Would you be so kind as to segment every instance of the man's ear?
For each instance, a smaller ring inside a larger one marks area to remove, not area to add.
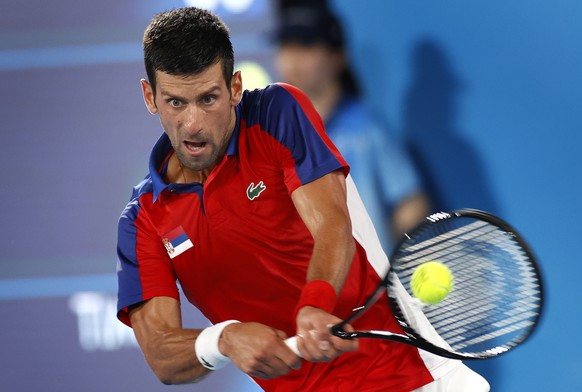
[[[140,82],[143,96],[145,104],[148,110],[152,114],[157,114],[158,112],[157,106],[156,106],[154,93],[151,84],[146,80],[141,78]]]
[[[242,94],[243,90],[242,81],[241,71],[236,71],[233,75],[232,79],[231,80],[231,103],[234,107],[235,106],[239,104],[242,98]]]

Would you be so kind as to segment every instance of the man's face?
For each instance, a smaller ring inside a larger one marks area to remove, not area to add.
[[[296,43],[284,43],[278,49],[276,56],[276,63],[277,69],[284,82],[294,85],[304,91],[309,97],[313,98],[318,96],[321,90],[338,77],[342,70],[343,64],[343,59],[340,53],[332,51],[323,44],[304,45]]]
[[[223,75],[220,62],[197,74],[189,76],[171,75],[156,70],[156,89],[155,96],[148,81],[142,80],[142,88],[146,105],[151,113],[159,114],[161,124],[171,143],[182,165],[194,171],[199,171],[211,168],[217,163],[218,158],[223,155],[235,127],[236,119],[234,107],[240,102],[242,91],[242,85],[240,73],[236,73],[232,79],[230,92],[227,87]]]

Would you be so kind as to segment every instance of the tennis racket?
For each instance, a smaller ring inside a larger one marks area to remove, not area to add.
[[[541,276],[533,254],[523,239],[508,223],[486,212],[470,209],[464,209],[446,213],[433,214],[403,238],[392,253],[389,270],[376,291],[363,306],[356,308],[348,318],[331,328],[331,333],[344,339],[365,338],[376,338],[408,344],[443,357],[462,360],[492,358],[509,351],[524,342],[534,331],[542,315],[543,295]],[[410,285],[412,275],[419,266],[428,261],[437,261],[449,268],[453,276],[453,288],[445,299],[435,305],[427,305],[414,297]],[[368,310],[387,289],[393,313],[405,333],[376,330],[348,332],[343,328]],[[295,336],[285,342],[299,355]]]

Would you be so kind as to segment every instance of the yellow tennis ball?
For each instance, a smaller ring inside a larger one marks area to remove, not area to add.
[[[434,261],[430,261],[422,264],[416,269],[411,278],[410,285],[413,295],[424,303],[432,305],[437,304],[447,297],[453,287],[453,276],[448,267],[441,263]]]

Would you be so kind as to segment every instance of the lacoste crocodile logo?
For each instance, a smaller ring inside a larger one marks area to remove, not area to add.
[[[263,182],[264,181],[260,181],[256,186],[253,182],[251,182],[246,191],[247,193],[247,197],[251,200],[256,199],[265,189],[266,191],[266,187]]]

